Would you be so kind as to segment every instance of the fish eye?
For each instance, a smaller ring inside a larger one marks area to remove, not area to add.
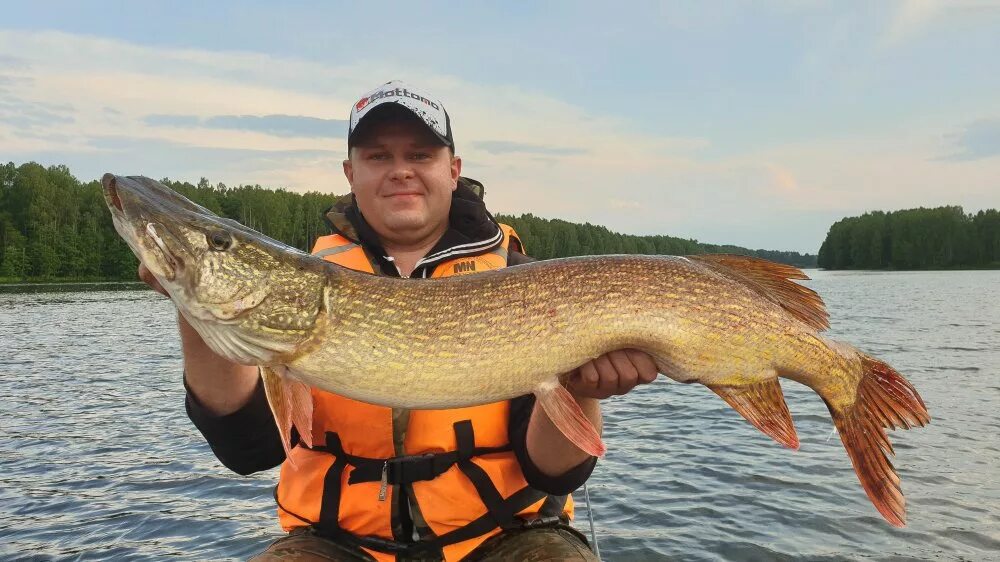
[[[228,232],[219,230],[207,234],[206,237],[209,245],[211,249],[219,251],[224,251],[229,249],[232,244],[232,237]]]

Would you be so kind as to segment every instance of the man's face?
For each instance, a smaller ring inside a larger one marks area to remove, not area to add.
[[[363,216],[384,242],[392,244],[418,244],[428,238],[442,235],[447,228],[452,193],[456,188],[461,169],[461,160],[453,156],[448,147],[444,146],[419,122],[410,120],[377,123],[351,151],[348,160],[344,161],[344,170]]]

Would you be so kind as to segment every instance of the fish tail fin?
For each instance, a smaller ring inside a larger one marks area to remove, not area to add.
[[[312,400],[310,387],[297,380],[280,374],[276,368],[261,366],[260,371],[267,399],[275,420],[286,457],[294,466],[295,462],[291,452],[291,433],[293,426],[298,433],[301,441],[308,446],[312,446]]]
[[[900,481],[890,459],[894,452],[885,430],[926,425],[931,420],[925,405],[915,389],[905,378],[884,362],[856,351],[863,372],[853,403],[842,407],[834,406],[832,401],[824,396],[838,432],[861,484],[874,506],[889,523],[897,527],[905,526],[905,500],[901,490]]]
[[[597,457],[603,457],[606,451],[606,447],[592,422],[586,416],[570,392],[556,380],[539,385],[534,392],[538,402],[547,416],[566,438],[587,454]]]

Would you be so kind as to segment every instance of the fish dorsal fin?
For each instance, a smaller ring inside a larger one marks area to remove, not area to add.
[[[816,292],[793,281],[793,279],[807,280],[810,278],[796,267],[747,256],[727,254],[705,254],[687,257],[709,267],[715,271],[739,282],[780,306],[808,326],[819,331],[829,329],[829,317],[822,299]]]

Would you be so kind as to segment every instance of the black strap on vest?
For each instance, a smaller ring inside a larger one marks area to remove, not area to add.
[[[350,484],[381,481],[385,472],[387,485],[409,484],[414,482],[430,480],[444,473],[457,463],[472,457],[511,451],[510,444],[499,447],[475,447],[474,442],[467,448],[463,448],[461,443],[456,451],[407,456],[401,456],[385,459],[364,457],[349,454],[344,450],[339,436],[333,432],[328,432],[326,446],[312,446],[311,450],[330,453],[354,467],[348,482]],[[471,433],[471,422],[461,422],[467,423]]]
[[[327,452],[336,455],[336,460],[326,474],[319,522],[310,521],[288,510],[278,501],[277,486],[274,495],[279,508],[315,528],[318,534],[350,546],[361,547],[389,554],[411,556],[438,551],[443,547],[480,536],[498,528],[505,530],[559,525],[564,523],[562,512],[568,496],[551,496],[530,487],[525,487],[504,499],[484,469],[474,462],[474,456],[510,451],[510,445],[499,447],[475,447],[474,431],[470,419],[453,424],[458,446],[457,450],[451,452],[378,459],[346,454],[339,437],[335,432],[328,432],[326,446],[313,446],[312,450]],[[432,479],[456,465],[474,485],[488,513],[462,527],[431,539],[412,542],[399,542],[375,536],[359,536],[345,530],[339,526],[339,513],[342,475],[347,465],[355,466],[348,483],[380,481],[385,466],[388,483],[395,485]],[[516,514],[544,498],[546,499],[536,519],[529,520],[521,519]]]

